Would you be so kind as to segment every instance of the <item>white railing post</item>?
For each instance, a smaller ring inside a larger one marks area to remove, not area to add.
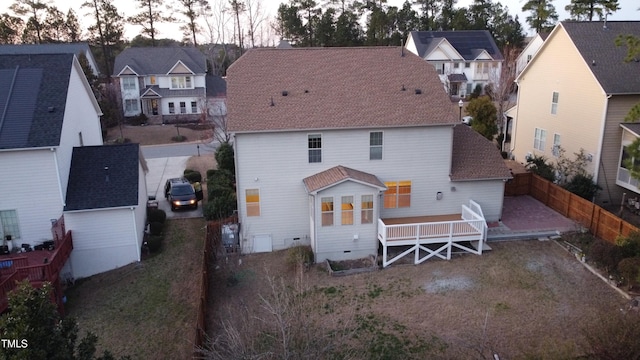
[[[415,237],[415,243],[414,264],[418,264],[419,262],[420,241],[420,226],[419,224],[415,224],[415,232],[416,230]]]

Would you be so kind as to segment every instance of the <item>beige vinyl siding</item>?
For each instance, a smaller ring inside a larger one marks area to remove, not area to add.
[[[4,169],[0,175],[0,191],[2,195],[0,203],[0,210],[16,210],[17,212],[21,236],[20,243],[38,244],[45,240],[52,239],[50,219],[58,219],[62,214],[63,206],[54,159],[55,153],[49,150],[37,150],[0,152],[0,169]]]
[[[598,179],[598,183],[603,189],[595,200],[599,204],[619,204],[622,199],[622,194],[626,192],[629,196],[630,191],[621,187],[616,185],[617,172],[618,170],[623,131],[620,125],[633,105],[640,102],[640,95],[631,95],[625,96],[619,95],[615,95],[610,98],[607,110],[607,117],[602,148],[601,166],[599,168]]]
[[[602,122],[606,104],[606,97],[597,81],[564,30],[560,27],[553,35],[548,38],[545,47],[537,54],[519,80],[519,94],[517,116],[515,127],[515,141],[512,145],[513,153],[517,161],[524,162],[527,152],[552,158],[553,134],[562,134],[562,146],[570,158],[582,148],[585,152],[593,154],[596,159],[602,132]],[[547,142],[544,151],[534,150],[534,137],[535,127],[547,130]],[[559,94],[557,114],[551,113],[553,91]],[[596,169],[592,163],[587,170],[591,173]]]

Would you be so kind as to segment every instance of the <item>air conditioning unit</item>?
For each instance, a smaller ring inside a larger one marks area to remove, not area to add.
[[[531,152],[527,152],[526,157],[525,155],[525,160],[527,160],[527,161],[533,158],[533,154]]]

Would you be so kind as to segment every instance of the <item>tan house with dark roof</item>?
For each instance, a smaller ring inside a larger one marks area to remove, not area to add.
[[[458,124],[458,118],[433,66],[398,47],[369,47],[359,48],[251,49],[230,67],[227,74],[229,128],[234,136],[239,217],[241,224],[240,244],[245,252],[273,251],[299,244],[311,244],[317,261],[362,258],[383,249],[385,266],[396,260],[385,261],[389,244],[412,245],[422,261],[431,256],[446,258],[447,245],[438,251],[424,250],[425,241],[440,244],[450,243],[452,235],[469,240],[485,240],[486,221],[497,221],[502,215],[504,181],[511,177],[496,147],[467,126]],[[449,216],[445,222],[429,222],[428,216]],[[447,232],[428,227],[434,224]]]

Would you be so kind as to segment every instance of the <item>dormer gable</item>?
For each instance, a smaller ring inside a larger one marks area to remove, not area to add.
[[[472,53],[474,56],[474,60],[494,60],[494,59],[486,50],[482,49],[474,49],[473,48]]]
[[[187,75],[187,74],[191,75],[195,75],[196,74],[180,60],[178,60],[174,66],[167,72],[167,75]]]
[[[455,48],[451,44],[447,39],[441,38],[430,47],[425,55],[424,59],[428,61],[457,60],[463,60],[463,58]]]
[[[117,74],[117,76],[121,76],[125,75],[126,76],[130,75],[139,76],[139,74],[132,69],[132,68],[127,65]]]

